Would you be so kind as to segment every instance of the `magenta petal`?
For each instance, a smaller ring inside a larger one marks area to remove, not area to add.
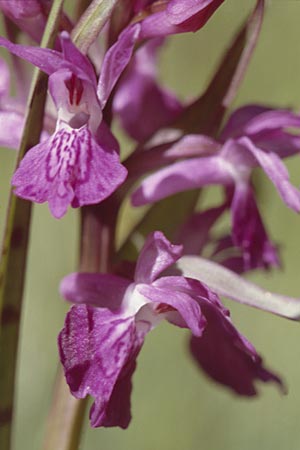
[[[300,213],[300,191],[297,189],[290,183],[288,171],[280,159],[275,153],[269,152],[270,153],[265,152],[253,144],[253,143],[248,137],[243,137],[238,140],[238,143],[242,144],[251,154],[253,156],[277,189],[283,201],[291,208]]]
[[[124,369],[132,364],[142,343],[137,334],[133,318],[124,319],[105,310],[81,305],[73,307],[67,315],[64,327],[59,336],[59,345],[61,361],[64,367],[65,375],[71,391],[76,398],[83,398],[90,394],[95,400],[91,413],[91,423],[93,427],[106,426],[116,426],[127,427],[130,419],[130,407],[128,391],[128,379]],[[113,406],[122,405],[122,409],[115,411],[110,404],[112,398]],[[122,378],[126,380],[125,384],[121,383]],[[114,388],[117,392],[114,395]],[[122,397],[123,390],[125,395]]]
[[[6,62],[4,60],[0,58],[0,99],[9,95],[10,83],[10,74],[9,69]]]
[[[73,65],[67,62],[63,57],[61,53],[51,49],[30,46],[26,46],[12,43],[8,40],[0,36],[0,46],[7,48],[10,52],[31,63],[42,70],[48,74],[50,74],[63,67],[66,68],[71,68]]]
[[[237,109],[232,113],[223,129],[221,135],[221,139],[224,141],[230,138],[238,136],[244,135],[244,128],[251,119],[258,117],[263,113],[270,111],[273,109],[260,105],[250,104],[252,105],[247,105]]]
[[[74,303],[83,303],[112,310],[116,310],[120,308],[126,291],[131,283],[131,281],[115,275],[95,273],[73,273],[64,277],[60,285],[60,293],[65,299]]]
[[[182,318],[184,322],[180,321],[174,321],[174,316],[170,315],[171,322],[180,326],[189,328],[194,335],[201,336],[206,325],[206,321],[197,302],[188,292],[193,292],[189,286],[187,281],[182,277],[164,277],[157,280],[151,285],[147,285],[143,284],[138,286],[138,291],[152,302],[161,305],[167,305],[178,312]],[[161,310],[166,313],[166,317],[168,320],[168,309],[161,308]],[[156,312],[160,312],[160,306]]]
[[[131,357],[121,371],[112,391],[109,402],[106,407],[104,415],[102,412],[102,406],[100,403],[100,409],[96,402],[92,406],[90,412],[91,427],[103,426],[106,427],[112,427],[117,425],[124,429],[127,428],[131,420],[131,401],[130,399],[132,387],[132,376],[136,367],[136,357],[139,352],[141,343],[137,342],[136,344],[136,348],[133,348]],[[99,421],[101,421],[100,426]]]
[[[60,39],[64,58],[76,67],[82,72],[86,74],[92,83],[96,86],[96,80],[95,71],[91,63],[87,57],[81,53],[78,49],[73,43],[70,38],[70,35],[65,31],[60,34]]]
[[[140,254],[137,262],[135,274],[135,281],[138,283],[150,283],[158,277],[158,275],[179,259],[182,254],[182,245],[174,245],[164,236],[162,232],[157,231],[152,233],[148,236]]]
[[[21,162],[12,179],[12,183],[15,187],[15,195],[39,203],[48,201],[50,209],[54,217],[59,218],[65,214],[70,203],[75,207],[90,204],[98,203],[110,195],[124,180],[126,176],[126,169],[120,164],[117,149],[100,146],[86,125],[78,129],[72,129],[66,124],[61,123],[54,135],[46,141],[30,149]],[[107,137],[104,133],[103,138],[104,145],[110,144]]]
[[[240,248],[242,252],[244,261],[244,270],[262,267],[267,268],[271,266],[279,266],[279,260],[275,246],[271,242],[268,237],[258,210],[251,187],[247,184],[237,182],[231,206],[232,220],[232,235],[234,244]]]
[[[124,181],[127,175],[127,170],[120,162],[118,153],[119,149],[117,142],[107,127],[102,122],[98,132],[97,141],[86,127],[82,127],[81,144],[86,144],[85,154],[81,151],[78,157],[79,170],[78,168],[79,179],[75,186],[75,197],[72,206],[76,207],[100,202],[113,193]]]
[[[224,0],[185,0],[184,2],[181,0],[170,0],[168,4],[166,9],[168,17],[173,24],[181,24],[192,17],[199,13],[203,13],[203,20],[206,19],[207,20],[212,13]]]
[[[175,163],[156,172],[143,180],[139,188],[132,194],[132,202],[134,206],[138,206],[157,201],[181,191],[203,187],[204,185],[219,184],[231,184],[233,181],[231,167],[222,158],[216,157],[206,157],[202,158],[193,158]]]
[[[170,34],[187,32],[190,31],[196,31],[205,25],[207,21],[217,8],[222,4],[224,0],[187,0],[183,3],[182,0],[170,0],[167,5],[166,9],[160,12],[148,16],[142,22],[141,38],[146,38],[158,36],[165,36]]]
[[[102,109],[103,109],[111,92],[123,71],[129,62],[133,52],[135,44],[139,36],[140,30],[140,24],[135,24],[125,29],[120,35],[117,41],[107,52],[104,58],[99,79],[97,93]]]
[[[225,316],[221,310],[207,301],[203,299],[200,302],[201,309],[207,320],[207,325],[202,336],[199,338],[193,336],[191,340],[191,352],[200,367],[212,378],[216,381],[224,385],[229,387],[239,395],[248,396],[252,396],[257,394],[254,382],[258,380],[265,382],[273,381],[277,383],[284,390],[282,382],[278,376],[264,368],[261,357],[257,353],[255,349],[249,341],[235,329],[228,316]]]
[[[263,112],[257,116],[254,117],[246,123],[243,128],[243,135],[252,135],[276,129],[281,129],[291,127],[300,127],[300,116],[288,110],[275,110],[271,110]]]

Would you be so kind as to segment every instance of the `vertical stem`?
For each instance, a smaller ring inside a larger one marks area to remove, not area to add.
[[[118,205],[115,197],[113,196],[103,202],[97,205],[86,206],[81,209],[81,222],[80,255],[79,270],[87,272],[108,272],[112,266],[113,257],[115,253],[114,240],[115,242],[115,227],[118,210]],[[44,442],[43,446],[43,450],[75,450],[79,449],[82,428],[88,399],[78,400],[71,396],[61,368],[59,368],[57,375],[53,396],[52,404],[48,418]]]
[[[12,424],[14,405],[17,356],[19,335],[26,265],[31,213],[31,203],[16,197],[11,192],[10,197],[2,249],[0,269],[0,369],[1,373],[0,382],[0,450],[10,450],[12,441]],[[47,87],[47,76],[36,70],[33,80],[27,107],[25,124],[17,164],[28,149],[38,143],[43,121],[43,116]],[[48,48],[53,45],[63,0],[54,0],[41,45]]]

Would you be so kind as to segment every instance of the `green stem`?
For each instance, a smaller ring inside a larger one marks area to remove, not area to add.
[[[107,272],[111,270],[115,251],[114,243],[115,241],[115,230],[118,208],[118,204],[115,197],[113,196],[102,203],[97,205],[86,206],[81,209],[81,223],[80,256],[79,270],[86,272]],[[44,442],[43,446],[43,450],[77,450],[79,447],[87,403],[87,399],[79,400],[72,397],[65,381],[62,369],[59,369],[56,380],[50,412],[48,418]]]
[[[18,344],[23,295],[31,213],[31,203],[15,197],[11,192],[10,196],[0,266],[0,370],[1,374],[0,381],[0,450],[7,450],[11,448],[12,436],[12,422],[14,406],[15,384]],[[42,73],[35,71],[28,103],[25,124],[17,164],[22,158],[27,150],[38,143],[43,121],[44,110],[47,88],[47,77]],[[63,0],[55,0],[53,4],[42,42],[42,46],[51,47],[54,42],[57,26],[57,19],[59,18]]]

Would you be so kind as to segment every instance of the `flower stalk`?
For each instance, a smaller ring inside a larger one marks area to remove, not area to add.
[[[0,270],[0,306],[1,318],[0,341],[0,368],[1,372],[0,385],[0,447],[4,450],[10,450],[12,443],[12,424],[14,408],[15,384],[19,333],[21,317],[27,254],[30,228],[31,204],[25,200],[15,197],[11,192],[10,197],[3,243]],[[47,77],[37,70],[33,79],[31,91],[28,102],[25,125],[17,162],[18,163],[30,147],[39,141],[43,123],[43,116],[47,90]],[[53,46],[64,0],[54,0],[42,42],[42,46],[47,47]]]

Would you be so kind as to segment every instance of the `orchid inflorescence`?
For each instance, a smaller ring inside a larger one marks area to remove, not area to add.
[[[65,276],[60,285],[61,296],[72,304],[58,338],[59,352],[67,383],[73,396],[81,400],[90,394],[94,400],[90,413],[91,426],[127,427],[131,419],[130,406],[131,382],[137,358],[147,334],[164,319],[177,327],[190,329],[190,352],[198,366],[214,380],[242,396],[257,395],[256,381],[274,382],[284,391],[285,387],[279,375],[267,369],[253,345],[235,328],[229,313],[220,300],[220,295],[295,320],[300,317],[300,301],[265,291],[245,280],[242,274],[253,269],[267,270],[281,265],[279,252],[269,235],[258,207],[252,174],[258,166],[273,184],[285,205],[296,212],[300,212],[300,192],[291,182],[283,159],[298,154],[300,147],[300,115],[290,110],[255,104],[245,105],[232,112],[229,108],[244,73],[258,37],[264,10],[264,0],[259,0],[241,32],[235,38],[206,91],[196,99],[184,102],[157,80],[157,56],[169,35],[196,31],[203,27],[216,10],[221,14],[223,0],[138,0],[94,1],[80,17],[72,20],[61,10],[55,18],[58,30],[52,49],[39,45],[56,1],[0,1],[8,30],[13,22],[19,31],[0,38],[0,45],[13,55],[26,61],[48,75],[48,90],[53,103],[46,102],[39,142],[26,148],[11,181],[13,193],[21,199],[37,203],[48,202],[50,213],[58,220],[71,208],[81,208],[82,223],[80,271]],[[133,206],[150,205],[163,216],[162,200],[186,191],[189,207],[179,195],[177,209],[181,210],[180,221],[169,218],[168,233],[160,230],[160,221],[151,224],[152,231],[146,237],[143,226],[130,230],[123,249],[116,249],[114,241],[120,208],[129,195]],[[26,130],[24,91],[10,96],[10,72],[5,62],[0,60],[1,145],[17,149]],[[212,185],[219,185],[224,198],[219,205],[199,211],[198,197],[201,190]],[[126,159],[120,160],[120,143],[110,127],[116,119],[123,133],[131,138],[134,148]],[[232,224],[221,237],[213,233],[214,226],[229,211]],[[24,67],[15,65],[14,72],[19,81],[25,76]],[[26,45],[16,42],[22,33],[27,36]],[[95,218],[98,228],[86,226],[91,217]],[[92,37],[88,28],[92,17],[95,22]],[[250,35],[241,43],[244,30]],[[101,239],[109,234],[109,244]],[[232,51],[242,45],[242,52]]]

